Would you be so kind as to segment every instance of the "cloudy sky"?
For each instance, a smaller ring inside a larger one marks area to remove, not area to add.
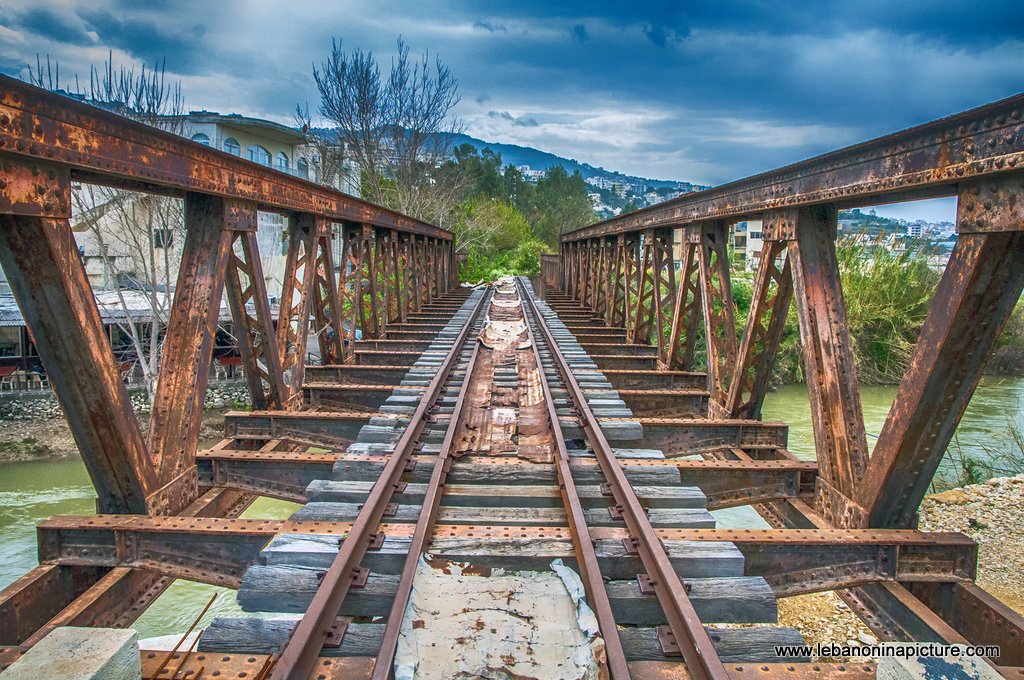
[[[290,123],[296,102],[317,103],[311,68],[325,59],[334,36],[346,46],[372,50],[387,63],[400,33],[414,52],[429,50],[446,62],[459,82],[462,99],[458,109],[469,133],[486,140],[527,145],[630,174],[715,184],[745,176],[1024,91],[1024,1],[866,0],[809,2],[705,0],[691,2],[518,0],[514,3],[443,0],[308,1],[174,0],[160,3],[137,0],[0,0],[0,72],[24,77],[26,63],[46,55],[60,62],[62,77],[88,74],[89,64],[101,64],[112,49],[114,64],[150,63],[166,57],[168,72],[180,79],[189,108],[242,113]]]

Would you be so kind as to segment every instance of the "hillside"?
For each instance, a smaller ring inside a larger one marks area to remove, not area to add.
[[[463,134],[453,136],[453,145],[469,144],[480,150],[487,148],[501,155],[503,163],[517,166],[526,165],[535,170],[545,171],[557,165],[561,165],[570,173],[577,171],[585,178],[603,178],[613,182],[620,182],[624,184],[641,184],[653,189],[662,188],[674,188],[684,191],[700,190],[708,187],[694,184],[684,181],[653,179],[627,175],[533,148],[510,144],[488,142]]]
[[[637,194],[643,193],[643,186],[652,190],[661,189],[673,189],[683,192],[697,191],[710,187],[685,181],[654,179],[627,175],[530,147],[494,142],[487,142],[465,134],[452,135],[453,146],[468,144],[480,151],[486,148],[501,155],[503,165],[526,166],[533,170],[544,171],[560,164],[570,174],[578,170],[584,179],[597,178],[612,182],[635,186]],[[318,128],[312,131],[328,139],[335,138],[336,132],[330,129]]]

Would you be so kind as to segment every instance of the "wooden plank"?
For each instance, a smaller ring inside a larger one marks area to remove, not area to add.
[[[563,508],[558,488],[554,486],[528,485],[445,484],[444,504],[451,506],[533,508]],[[671,487],[635,486],[636,493],[647,508],[704,508],[706,501],[704,494],[695,487]],[[311,501],[321,501],[351,503],[363,503],[373,485],[371,482],[316,480],[307,488],[307,498]],[[583,506],[588,508],[607,507],[611,498],[603,494],[599,485],[578,485],[577,489]],[[416,504],[421,503],[427,484],[411,483],[393,495],[393,501],[402,504]]]
[[[197,647],[199,652],[270,653],[279,651],[290,635],[297,622],[293,620],[216,617],[203,632]],[[777,661],[774,648],[779,645],[802,645],[804,639],[795,629],[768,627],[738,628],[720,628],[706,627],[716,649],[726,662],[752,662]],[[326,656],[375,656],[380,646],[385,624],[373,623],[350,623],[340,648],[335,649],[325,648],[322,653]],[[625,652],[631,660],[665,660],[655,628],[626,628],[620,632]],[[798,658],[791,661],[807,660]]]
[[[763,579],[756,577],[734,577],[730,578],[694,578],[687,581],[691,587],[689,596],[702,620],[707,623],[773,623],[778,619],[775,595]],[[299,567],[254,565],[245,573],[237,600],[244,611],[304,612],[316,591],[319,581],[319,570]],[[640,592],[638,580],[607,581],[607,589],[617,622],[627,625],[662,625],[666,620],[656,597]],[[398,575],[370,573],[365,587],[351,589],[340,613],[344,616],[387,616],[398,582]]]

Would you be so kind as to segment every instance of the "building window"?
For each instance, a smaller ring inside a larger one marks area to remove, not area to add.
[[[752,231],[749,235],[751,239],[761,239],[762,237],[762,232],[756,232]]]
[[[154,229],[153,234],[153,244],[154,248],[169,248],[173,242],[173,231],[170,229]]]
[[[21,345],[21,331],[20,327],[14,326],[8,327],[0,327],[0,357],[18,357],[22,356]]]
[[[191,136],[191,140],[205,146],[210,146],[210,140],[209,136],[203,133],[197,133]]]
[[[270,166],[271,164],[271,153],[265,148],[258,145],[252,145],[247,148],[249,160],[263,165]]]
[[[237,140],[233,138],[226,138],[223,143],[223,150],[228,153],[235,156],[240,156],[240,146]]]
[[[283,170],[287,170],[290,164],[289,161],[289,157],[283,152],[278,152],[276,159],[277,167]]]
[[[297,169],[299,176],[308,179],[308,163],[305,158],[299,158],[297,162]]]

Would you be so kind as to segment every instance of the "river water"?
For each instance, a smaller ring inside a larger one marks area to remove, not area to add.
[[[14,463],[4,464],[0,476],[0,588],[10,584],[37,564],[35,527],[38,522],[54,515],[86,515],[95,512],[95,495],[81,460]],[[985,377],[972,399],[958,431],[957,439],[963,452],[981,456],[1009,446],[1009,426],[1024,428],[1024,378]],[[199,625],[205,625],[214,616],[240,613],[232,590],[178,580],[148,609],[136,624],[141,638],[174,634],[185,630],[214,593],[220,593],[210,612]],[[802,458],[813,459],[814,450],[808,398],[805,385],[788,385],[767,396],[763,418],[789,423],[789,449]],[[896,392],[896,387],[863,387],[861,392],[869,449],[873,447]],[[261,498],[242,515],[247,518],[287,518],[298,505]],[[766,525],[751,509],[737,508],[715,512],[721,526],[757,527]]]

